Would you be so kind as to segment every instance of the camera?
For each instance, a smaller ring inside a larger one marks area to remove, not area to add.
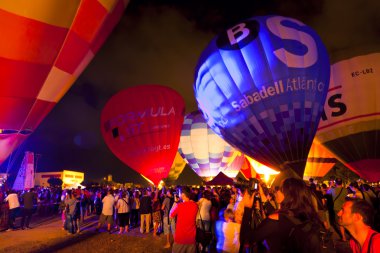
[[[240,188],[243,193],[245,189],[246,189],[250,196],[251,195],[254,193],[258,192],[259,188],[259,183],[260,183],[258,179],[254,178],[253,178],[248,181],[240,181],[236,183],[235,182],[235,187]]]

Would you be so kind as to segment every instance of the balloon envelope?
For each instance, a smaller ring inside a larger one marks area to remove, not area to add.
[[[122,161],[130,167],[146,177],[157,186],[160,180],[167,177],[176,154],[178,147],[183,120],[185,107],[183,99],[177,92],[170,88],[157,85],[142,85],[123,90],[112,97],[107,103],[101,113],[101,132],[106,143],[112,152]]]
[[[277,16],[265,16],[250,19],[240,23],[217,36],[204,51],[200,58],[196,72],[196,80],[194,85],[195,95],[207,122],[214,131],[229,143],[247,155],[269,166],[281,169],[293,169],[302,177],[310,147],[316,131],[325,100],[328,87],[330,68],[327,52],[319,37],[311,28],[296,20],[289,18]]]
[[[168,175],[167,180],[172,182],[173,181],[177,180],[179,176],[182,172],[183,171],[186,164],[185,160],[183,159],[181,155],[177,152],[173,163],[171,167]]]
[[[200,111],[195,111],[185,116],[181,134],[180,142],[178,151],[189,165],[200,177],[204,177],[210,180],[217,175],[220,171],[224,170],[231,161],[235,150],[227,143],[212,131],[212,130],[207,124]]]
[[[35,1],[22,0],[18,1],[0,1],[0,22],[2,33],[0,41],[0,164],[8,157],[10,153],[28,137],[62,97],[89,63],[119,20],[123,13],[128,1],[116,0],[105,1],[89,0],[68,1],[64,0],[41,0]]]
[[[235,178],[241,169],[245,161],[245,155],[238,151],[235,151],[231,160],[232,160],[224,170],[222,173],[231,178]]]
[[[317,139],[330,150],[351,169],[364,178],[370,181],[380,181],[380,102],[379,104],[380,92],[379,84],[380,76],[380,53],[370,53],[372,54],[363,55],[340,61],[332,65],[330,88],[328,94],[328,99],[324,108],[324,114],[320,122],[317,134]]]
[[[314,140],[310,149],[304,174],[304,177],[323,177],[333,168],[337,161],[337,160],[333,154],[326,148],[322,145],[315,139]]]

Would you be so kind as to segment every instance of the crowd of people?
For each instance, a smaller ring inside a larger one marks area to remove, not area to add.
[[[315,184],[312,179],[308,182],[294,178],[286,178],[279,187],[268,188],[262,181],[255,180],[230,187],[177,187],[157,189],[153,188],[118,189],[114,190],[110,188],[59,190],[31,190],[18,194],[11,191],[5,196],[0,196],[1,202],[7,202],[9,206],[9,230],[14,229],[14,217],[23,204],[20,228],[28,230],[35,204],[39,204],[41,212],[48,212],[52,208],[42,204],[49,200],[62,215],[62,228],[71,234],[82,232],[80,226],[88,215],[99,215],[99,221],[95,231],[106,231],[110,233],[126,234],[132,229],[138,229],[140,233],[152,233],[154,237],[163,234],[166,240],[163,248],[172,248],[172,253],[191,252],[273,252],[334,252],[333,241],[325,242],[334,234],[339,235],[342,241],[348,241],[353,252],[380,252],[380,235],[376,231],[380,221],[374,218],[379,216],[378,192],[367,185],[354,182],[345,188],[341,179],[337,178],[329,184]]]

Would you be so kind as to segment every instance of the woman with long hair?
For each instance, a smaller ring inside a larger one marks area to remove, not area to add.
[[[308,244],[308,253],[320,252],[319,241],[315,244],[302,238],[302,233],[292,237],[292,233],[295,232],[295,227],[301,224],[316,224],[318,228],[322,226],[322,224],[312,203],[312,196],[310,190],[302,179],[292,178],[287,178],[282,183],[279,194],[277,194],[277,201],[281,204],[281,208],[267,217],[257,228],[253,233],[251,237],[252,242],[258,242],[265,241],[264,243],[271,253],[280,253],[293,252],[291,253],[305,252],[302,247],[306,244]]]

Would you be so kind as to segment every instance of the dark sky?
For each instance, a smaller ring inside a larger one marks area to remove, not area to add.
[[[38,162],[38,171],[53,171],[65,169],[79,170],[86,173],[86,180],[97,180],[109,174],[113,174],[115,181],[144,181],[140,176],[117,159],[109,150],[103,141],[100,131],[100,113],[107,100],[121,89],[142,84],[158,84],[171,87],[178,91],[185,99],[187,113],[197,109],[192,87],[195,67],[199,56],[210,40],[218,33],[240,21],[253,16],[275,14],[296,18],[315,29],[321,37],[327,47],[333,62],[337,59],[347,56],[358,48],[361,52],[376,49],[374,45],[380,45],[380,1],[376,0],[367,1],[347,0],[295,0],[291,1],[277,0],[234,1],[178,0],[167,1],[151,0],[132,0],[120,22],[99,52],[74,85],[24,144],[3,164],[3,168],[9,165],[10,172],[14,172],[19,164],[25,150],[33,151],[41,155]],[[191,177],[193,172],[186,171]]]

